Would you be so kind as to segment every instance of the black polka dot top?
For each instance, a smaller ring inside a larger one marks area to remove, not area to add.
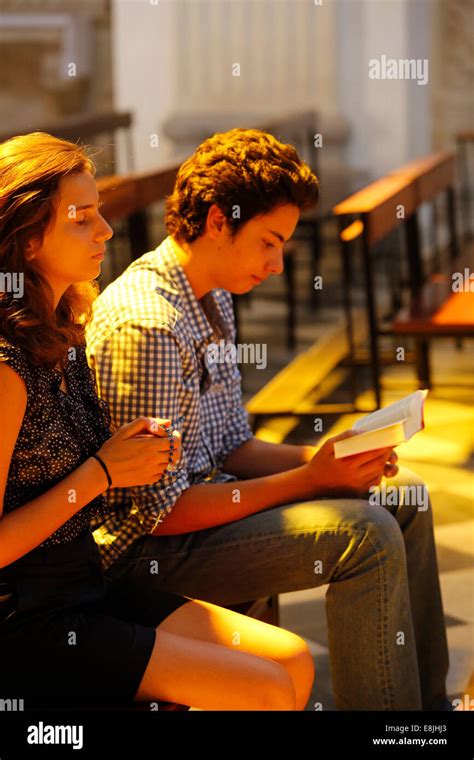
[[[64,371],[68,393],[64,393],[60,388],[62,377],[58,370],[36,366],[26,360],[25,354],[19,347],[0,336],[0,360],[8,363],[24,381],[27,389],[27,404],[23,421],[11,459],[4,498],[4,513],[10,512],[41,495],[63,479],[100,448],[111,435],[109,409],[107,403],[98,397],[95,377],[88,365],[84,345],[69,349]],[[82,508],[41,544],[42,547],[65,543],[75,538],[87,528],[92,517],[105,516],[107,512],[105,496],[100,495]]]

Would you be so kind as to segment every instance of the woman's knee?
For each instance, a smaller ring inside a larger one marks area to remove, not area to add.
[[[291,675],[284,666],[276,662],[268,660],[267,663],[272,664],[269,668],[261,688],[254,690],[253,698],[255,701],[255,706],[247,709],[286,711],[293,711],[297,709],[297,696],[295,684]]]
[[[155,700],[181,703],[207,710],[296,710],[296,691],[292,678],[283,665],[270,659],[209,642],[167,632],[158,627],[155,645],[144,675],[135,697],[137,701]]]

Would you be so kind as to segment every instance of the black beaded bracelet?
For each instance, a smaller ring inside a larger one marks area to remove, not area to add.
[[[112,485],[112,480],[108,470],[105,464],[101,458],[96,454],[92,454],[91,456],[97,460],[103,469],[106,475],[108,482],[108,487],[109,489]]]

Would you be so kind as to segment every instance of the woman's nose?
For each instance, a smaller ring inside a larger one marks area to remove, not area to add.
[[[104,218],[103,221],[103,225],[101,231],[100,237],[105,241],[111,239],[112,235],[113,237],[114,232],[112,228]]]

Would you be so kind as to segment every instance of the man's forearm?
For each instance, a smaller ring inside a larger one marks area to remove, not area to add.
[[[192,486],[184,492],[176,502],[171,512],[156,528],[152,535],[175,535],[200,530],[234,521],[277,505],[310,498],[314,495],[315,488],[311,484],[305,467],[301,466],[288,471],[253,479],[212,484],[205,483]]]
[[[317,450],[315,446],[303,446],[287,444],[277,444],[263,441],[254,437],[245,442],[227,457],[223,465],[223,471],[243,479],[260,477],[290,470],[302,466],[313,457]]]

